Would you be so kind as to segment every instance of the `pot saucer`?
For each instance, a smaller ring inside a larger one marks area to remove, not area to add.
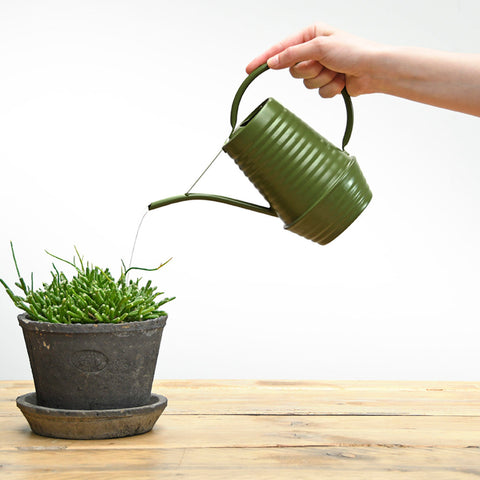
[[[16,398],[17,406],[22,412],[34,433],[47,437],[73,439],[100,439],[124,437],[146,433],[151,430],[167,405],[167,398],[153,393],[148,404],[142,406],[120,409],[90,410],[73,410],[49,408],[37,405],[35,391]]]

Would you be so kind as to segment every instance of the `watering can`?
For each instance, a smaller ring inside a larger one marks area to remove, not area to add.
[[[285,224],[284,228],[322,245],[329,243],[339,235],[360,215],[373,197],[355,158],[344,151],[351,135],[353,124],[353,109],[349,94],[343,88],[342,95],[347,109],[347,122],[341,149],[332,144],[273,98],[266,99],[237,126],[237,115],[240,101],[246,89],[256,77],[267,70],[266,63],[252,72],[239,87],[232,104],[230,119],[232,131],[222,149],[233,159],[271,206],[267,207],[223,196],[199,193],[188,193],[153,202],[147,208],[151,210],[171,204],[191,200],[205,200],[223,203],[280,218]]]

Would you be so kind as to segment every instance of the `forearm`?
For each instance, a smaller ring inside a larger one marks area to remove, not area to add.
[[[461,54],[411,47],[391,47],[368,41],[321,23],[312,25],[276,44],[250,62],[247,68],[248,73],[266,61],[270,67],[276,69],[289,68],[293,77],[304,79],[305,87],[317,90],[322,97],[330,97],[340,93],[345,86],[350,95],[355,96],[367,93],[383,93],[465,113],[480,116],[480,54]]]
[[[379,92],[389,94],[432,105],[478,116],[480,116],[480,54],[461,54],[409,47],[385,47],[379,49],[371,55],[365,69],[367,73],[363,78],[361,90],[365,93]]]

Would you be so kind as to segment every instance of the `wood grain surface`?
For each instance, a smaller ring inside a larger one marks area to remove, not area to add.
[[[15,397],[33,390],[32,382],[12,381],[0,382],[0,479],[7,479],[153,479],[185,478],[190,479],[348,479],[472,479],[480,477],[480,383],[452,382],[386,382],[219,380],[203,380],[162,381],[155,381],[154,391],[168,397],[169,405],[151,432],[140,436],[109,440],[81,441],[44,438],[31,433],[28,424],[15,404]]]

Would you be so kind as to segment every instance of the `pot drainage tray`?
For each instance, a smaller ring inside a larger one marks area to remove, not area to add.
[[[148,404],[142,406],[120,409],[90,410],[78,410],[58,409],[41,406],[36,404],[36,394],[32,392],[17,398],[17,406],[22,412],[34,433],[48,437],[72,439],[98,439],[115,438],[142,434],[151,430],[167,405],[167,398],[153,393]]]

